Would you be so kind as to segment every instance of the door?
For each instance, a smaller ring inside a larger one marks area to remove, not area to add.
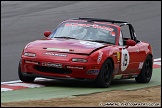
[[[139,48],[137,44],[135,46],[131,46],[127,47],[126,42],[126,40],[131,39],[132,39],[130,35],[129,27],[127,26],[122,26],[121,31],[121,35],[120,33],[121,37],[120,35],[121,38],[119,38],[119,42],[121,42],[118,44],[122,47],[121,54],[120,70],[119,73],[135,73],[139,72],[139,68],[142,68],[139,66],[143,64],[141,63],[140,65],[140,59],[137,58],[140,57]]]

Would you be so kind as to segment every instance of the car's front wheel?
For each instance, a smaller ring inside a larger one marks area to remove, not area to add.
[[[24,82],[33,82],[34,81],[36,77],[23,76],[22,72],[21,71],[21,67],[19,62],[18,71],[18,75],[20,80]]]
[[[113,64],[111,60],[112,59],[107,59],[103,64],[100,70],[99,74],[96,79],[95,82],[96,87],[100,87],[104,88],[109,87],[110,84],[112,79],[113,68]]]
[[[148,55],[145,61],[140,73],[135,79],[137,83],[148,83],[151,79],[152,75],[152,71],[153,63],[151,56]]]

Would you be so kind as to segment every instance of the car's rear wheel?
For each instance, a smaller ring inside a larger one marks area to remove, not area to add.
[[[135,79],[137,83],[148,83],[151,79],[152,75],[152,71],[153,63],[152,59],[150,55],[148,55],[145,61],[140,73]]]
[[[21,67],[19,62],[18,71],[18,75],[20,80],[24,82],[33,82],[34,81],[36,77],[23,76],[22,72],[21,71]]]
[[[112,59],[107,59],[103,64],[100,70],[99,74],[96,79],[95,82],[96,87],[99,87],[104,88],[109,87],[110,83],[111,84],[113,69],[113,64],[111,60]]]

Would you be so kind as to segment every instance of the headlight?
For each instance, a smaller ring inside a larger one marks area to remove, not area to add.
[[[26,53],[28,52],[24,53],[24,56],[35,57],[36,57],[36,54],[32,53]]]
[[[89,60],[78,58],[73,58],[72,61],[75,62],[87,62]]]

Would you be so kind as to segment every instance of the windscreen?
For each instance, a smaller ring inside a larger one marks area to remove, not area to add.
[[[115,44],[115,40],[117,35],[117,28],[113,26],[111,26],[104,24],[100,24],[85,22],[65,22],[63,23],[54,30],[53,32],[50,36],[50,38],[64,38],[75,39],[91,41],[101,42],[104,43]]]

